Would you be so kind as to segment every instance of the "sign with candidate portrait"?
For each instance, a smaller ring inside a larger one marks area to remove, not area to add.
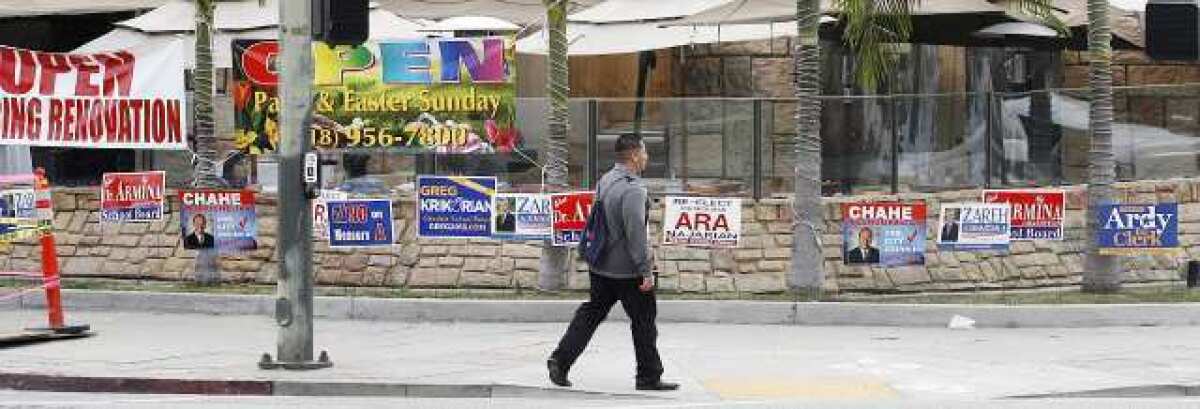
[[[938,244],[940,249],[954,251],[997,250],[1007,250],[1010,244],[1011,236],[1010,228],[1011,224],[1010,212],[1012,207],[1004,203],[958,203],[954,204],[942,204],[938,234]]]
[[[926,238],[926,206],[924,202],[901,203],[897,202],[842,203],[843,229],[843,263],[848,264],[859,264],[889,266],[923,265],[925,261],[924,253]]]
[[[1006,203],[1010,205],[1011,228],[1011,240],[1062,240],[1065,209],[1066,194],[1064,190],[1050,190],[1034,189],[1032,190],[984,190],[982,195],[984,203]]]
[[[1096,238],[1101,254],[1114,255],[1126,255],[1168,253],[1176,252],[1179,245],[1178,230],[1178,203],[1159,203],[1157,204],[1100,204],[1096,212],[1099,225]]]
[[[666,197],[663,227],[663,244],[718,248],[734,248],[738,246],[741,230],[741,199],[729,198],[683,197]]]
[[[32,189],[8,189],[0,191],[0,243],[5,243],[34,236],[39,231],[36,201],[36,192]]]
[[[497,193],[493,202],[492,233],[493,238],[504,240],[544,240],[550,238],[552,229],[551,200],[548,194]]]
[[[254,191],[245,190],[180,190],[179,195],[181,204],[180,213],[180,222],[184,248],[194,250],[215,250],[220,254],[232,254],[257,249],[257,223]]]
[[[418,221],[418,236],[424,238],[487,238],[491,236],[492,216],[492,201],[496,188],[496,177],[419,176],[417,185],[418,191],[417,217]]]
[[[319,198],[312,201],[312,222],[314,238],[320,241],[327,241],[329,232],[328,223],[329,214],[327,201],[332,200],[344,200],[349,198],[348,193],[335,190],[330,190],[322,189]]]

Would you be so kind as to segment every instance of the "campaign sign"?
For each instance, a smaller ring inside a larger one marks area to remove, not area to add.
[[[105,173],[102,178],[101,195],[101,222],[154,222],[163,220],[164,208],[165,172],[157,171],[155,172],[120,173]]]
[[[1117,255],[1154,253],[1169,253],[1179,246],[1178,231],[1178,203],[1160,203],[1158,204],[1100,204],[1097,210],[1098,223],[1100,227],[1097,232],[1097,241],[1101,254]]]
[[[867,202],[863,203],[842,203],[843,227],[843,264],[857,264],[891,266],[923,265],[925,261],[926,223],[926,206],[924,202],[903,203],[895,202]]]
[[[497,193],[494,202],[492,224],[492,238],[504,240],[544,240],[550,238],[552,229],[551,200],[549,195],[536,194]]]
[[[391,201],[387,199],[366,199],[362,200],[328,200],[328,234],[330,247],[383,247],[390,246],[394,243],[393,222],[391,208]]]
[[[1011,240],[1063,240],[1063,224],[1065,212],[1065,198],[1066,194],[1064,190],[984,190],[982,195],[984,203],[1008,203],[1011,209]]]
[[[418,199],[417,214],[419,226],[418,233],[419,237],[434,238],[487,238],[491,236],[492,214],[492,199],[495,193],[496,181],[495,177],[418,176]]]
[[[594,199],[594,192],[573,192],[575,193],[552,194],[551,198],[553,210],[553,224],[552,245],[557,246],[569,246],[578,244],[586,226],[588,215],[590,214]]]
[[[344,200],[349,198],[348,193],[335,190],[329,190],[321,189],[319,199],[313,200],[311,208],[313,232],[314,238],[320,241],[327,241],[329,231],[327,222],[329,217],[327,200]]]
[[[1010,228],[1010,205],[1001,203],[958,203],[958,204],[942,204],[938,242],[940,249],[953,251],[992,250],[1008,250],[1011,237]]]
[[[663,225],[663,244],[668,245],[677,245],[720,248],[734,248],[738,246],[741,229],[741,199],[692,197],[667,197]]]
[[[0,219],[37,220],[36,197],[34,189],[9,189],[7,190],[0,190]]]
[[[221,254],[231,254],[257,249],[257,224],[254,191],[244,190],[181,190],[179,194],[181,203],[180,216],[181,232],[185,249],[204,250],[215,249]]]

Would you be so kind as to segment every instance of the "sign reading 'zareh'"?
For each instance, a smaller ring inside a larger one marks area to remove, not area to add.
[[[138,48],[91,54],[70,54],[50,53],[0,46],[0,145],[16,145],[84,148],[159,149],[186,149],[186,119],[188,115],[184,85],[183,48],[180,40],[166,47]]]

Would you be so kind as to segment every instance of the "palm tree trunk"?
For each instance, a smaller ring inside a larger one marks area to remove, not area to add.
[[[1108,0],[1088,0],[1088,45],[1090,56],[1089,68],[1091,97],[1089,127],[1091,140],[1089,182],[1087,189],[1088,206],[1085,269],[1082,282],[1082,290],[1086,292],[1114,292],[1120,290],[1122,277],[1117,257],[1100,255],[1096,237],[1099,226],[1097,211],[1098,205],[1112,202],[1114,196],[1115,168],[1112,141],[1113,103],[1111,62],[1112,58]]]
[[[212,35],[214,0],[196,0],[195,55],[195,66],[193,72],[193,83],[195,132],[193,186],[199,188],[215,188],[223,185],[218,174],[218,149],[213,116],[213,101],[214,87],[212,53]],[[217,267],[217,254],[215,249],[200,250],[196,257],[194,281],[203,284],[214,284],[220,279]]]
[[[821,240],[824,218],[821,191],[821,165],[820,102],[817,98],[820,91],[819,0],[797,0],[797,13],[798,35],[793,51],[796,104],[796,130],[794,181],[795,196],[793,202],[793,229],[794,239],[789,287],[797,290],[819,295],[825,279]]]
[[[569,109],[568,104],[569,80],[566,29],[567,0],[544,0],[547,9],[548,63],[549,77],[547,83],[547,93],[549,100],[547,143],[545,166],[545,183],[552,188],[565,188],[568,183],[567,154],[567,137],[569,126]],[[546,240],[542,253],[538,282],[538,288],[545,290],[558,290],[564,287],[564,278],[570,264],[568,247],[554,247]]]

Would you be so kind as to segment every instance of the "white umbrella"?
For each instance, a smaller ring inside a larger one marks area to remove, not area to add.
[[[1009,36],[1032,37],[1057,38],[1058,34],[1055,30],[1040,24],[1025,22],[1006,22],[992,25],[976,31],[974,35],[980,37],[1005,37]]]
[[[191,31],[194,25],[194,20],[177,21],[182,18],[193,18],[194,12],[190,2],[172,2],[161,11],[157,10],[134,19],[119,23],[116,29],[74,50],[76,52],[99,52],[127,48],[144,44],[167,44],[179,37],[184,37],[186,67],[194,67],[194,41]],[[213,36],[213,61],[216,68],[231,68],[232,52],[230,47],[234,39],[278,39],[277,19],[268,21],[259,16],[247,18],[235,17],[228,10],[246,11],[257,7],[258,0],[238,2],[217,2],[218,10],[227,10],[213,15],[217,27],[236,27],[241,29],[217,29]],[[421,25],[379,8],[370,10],[370,39],[390,39],[419,38],[423,35],[417,32]],[[275,4],[275,0],[267,0],[267,4]],[[154,19],[144,18],[151,15],[158,16]],[[278,17],[276,12],[271,17]],[[246,29],[253,26],[260,27]],[[158,21],[163,19],[171,21]]]
[[[494,31],[498,32],[519,31],[521,27],[511,22],[499,18],[483,16],[462,16],[448,18],[426,26],[418,30],[424,32],[443,32],[466,31]]]
[[[570,55],[591,55],[620,54],[671,48],[685,45],[758,40],[796,35],[796,24],[783,24],[727,25],[719,27],[659,27],[657,23],[622,23],[602,24],[568,23],[567,27],[568,51]],[[543,30],[517,42],[517,53],[534,54],[546,54],[548,49],[545,31]]]
[[[641,0],[609,0],[604,2],[570,15],[567,20],[574,22],[597,23],[609,23],[662,20],[687,16],[721,5],[731,0],[655,0],[651,1]]]

